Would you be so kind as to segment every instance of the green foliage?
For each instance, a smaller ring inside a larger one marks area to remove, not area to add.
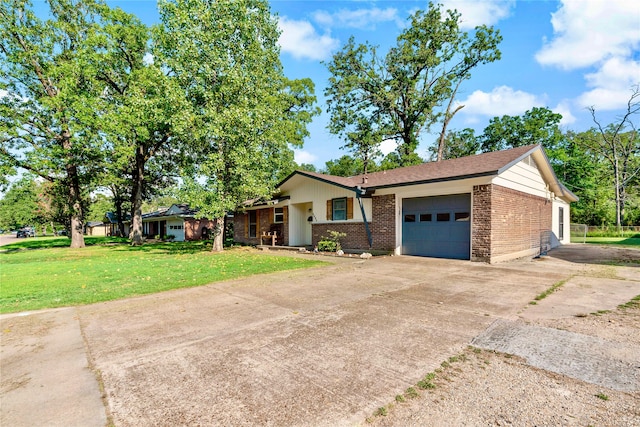
[[[312,164],[302,163],[295,169],[297,170],[301,170],[311,172],[318,172],[317,168]]]
[[[340,239],[346,237],[346,233],[329,230],[329,237],[322,236],[317,246],[319,251],[330,252],[336,252],[341,249]]]
[[[477,154],[481,149],[481,144],[473,129],[466,128],[460,131],[450,131],[446,134],[444,146],[442,154],[442,160],[458,158]],[[437,154],[438,146],[434,144],[428,148],[431,154],[431,159],[434,160],[437,158]]]
[[[101,140],[95,126],[102,86],[96,84],[94,77],[96,71],[91,60],[96,53],[92,42],[100,32],[99,18],[104,9],[103,5],[95,1],[49,0],[50,20],[44,21],[38,18],[26,0],[8,0],[0,3],[0,86],[7,94],[0,98],[0,164],[3,169],[23,168],[57,185],[66,191],[57,194],[63,198],[58,202],[67,206],[71,225],[73,246],[84,247],[82,232],[84,200],[102,164]]]
[[[202,285],[216,281],[278,271],[319,266],[321,262],[293,258],[252,253],[240,249],[213,254],[206,250],[202,242],[175,243],[149,244],[139,248],[126,245],[90,246],[81,251],[65,248],[18,251],[0,254],[0,312],[5,313],[56,307],[87,304],[168,290]]]
[[[480,64],[492,62],[500,58],[500,53],[497,47],[502,37],[492,28],[482,26],[476,28],[472,36],[459,30],[460,14],[455,11],[442,12],[440,5],[430,3],[427,11],[419,10],[410,18],[410,25],[398,36],[396,45],[384,56],[378,54],[377,47],[367,44],[356,44],[352,37],[327,65],[331,76],[325,92],[331,117],[329,128],[331,132],[342,136],[348,141],[346,146],[364,160],[375,157],[378,145],[384,139],[398,140],[397,161],[400,166],[415,164],[415,150],[419,142],[419,133],[438,121],[443,114],[441,110],[444,103],[454,97],[461,82],[469,78],[471,71]]]
[[[338,159],[325,162],[325,173],[332,175],[347,177],[358,175],[364,173],[364,166],[362,160],[359,158],[355,158],[348,155],[344,155]],[[368,171],[373,173],[377,168],[374,162],[368,166]]]
[[[562,139],[562,133],[559,127],[562,115],[553,112],[547,108],[534,107],[520,116],[505,116],[492,118],[480,138],[482,152],[488,152],[528,145],[541,144],[546,148],[551,149],[557,145]]]
[[[190,144],[192,155],[183,166],[185,201],[199,210],[203,216],[220,219],[246,200],[270,197],[283,172],[293,170],[293,152],[289,145],[300,146],[306,133],[306,126],[318,111],[310,105],[315,101],[312,82],[307,79],[293,81],[285,79],[279,57],[277,20],[271,15],[267,2],[260,0],[243,0],[231,2],[211,2],[203,0],[164,0],[159,2],[161,25],[154,30],[158,48],[154,60],[170,73],[188,100],[189,123],[177,137]],[[214,241],[214,249],[222,249],[221,232]]]
[[[41,220],[37,214],[38,208],[37,185],[32,177],[26,177],[14,183],[13,183],[0,202],[0,228],[14,230],[24,226],[40,224]]]
[[[91,202],[86,219],[88,221],[103,221],[106,213],[114,210],[113,201],[107,196],[103,194],[96,194],[91,198]]]

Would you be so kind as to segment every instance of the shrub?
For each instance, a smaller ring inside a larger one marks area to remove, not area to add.
[[[329,237],[322,236],[320,241],[319,241],[317,246],[319,251],[336,252],[342,248],[341,246],[340,239],[346,237],[346,233],[339,232],[335,231],[329,230],[328,229]]]

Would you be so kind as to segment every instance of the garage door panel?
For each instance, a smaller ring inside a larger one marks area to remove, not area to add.
[[[403,199],[403,203],[402,246],[403,254],[458,259],[469,259],[470,253],[470,218],[471,198],[470,194]]]

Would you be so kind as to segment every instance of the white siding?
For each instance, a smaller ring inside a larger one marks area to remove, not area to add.
[[[528,165],[525,161],[521,161],[493,179],[491,183],[498,185],[525,193],[534,195],[540,197],[547,198],[551,197],[550,193],[547,189],[547,186],[542,176],[536,167]]]
[[[362,214],[354,191],[321,182],[307,177],[304,182],[300,182],[287,193],[290,197],[289,204],[312,203],[312,212],[314,216],[314,223],[332,223],[332,221],[327,221],[326,204],[328,200],[336,198],[349,197],[354,198],[353,213],[353,219],[345,222],[362,222]],[[372,211],[372,203],[371,199],[363,199],[364,210],[368,220],[371,221]]]
[[[552,246],[557,246],[560,244],[566,244],[570,243],[570,205],[562,200],[558,199],[553,201],[552,208],[553,209],[552,216],[552,229],[555,239],[552,240]],[[563,229],[561,233],[560,229],[560,208],[562,208],[564,218],[563,219]]]

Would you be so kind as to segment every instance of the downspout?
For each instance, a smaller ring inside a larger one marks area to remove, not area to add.
[[[355,191],[358,202],[360,207],[365,228],[367,235],[369,246],[371,250],[373,241],[371,232],[368,223],[361,196],[361,193],[366,193],[366,190],[362,190],[361,186],[356,186]]]

